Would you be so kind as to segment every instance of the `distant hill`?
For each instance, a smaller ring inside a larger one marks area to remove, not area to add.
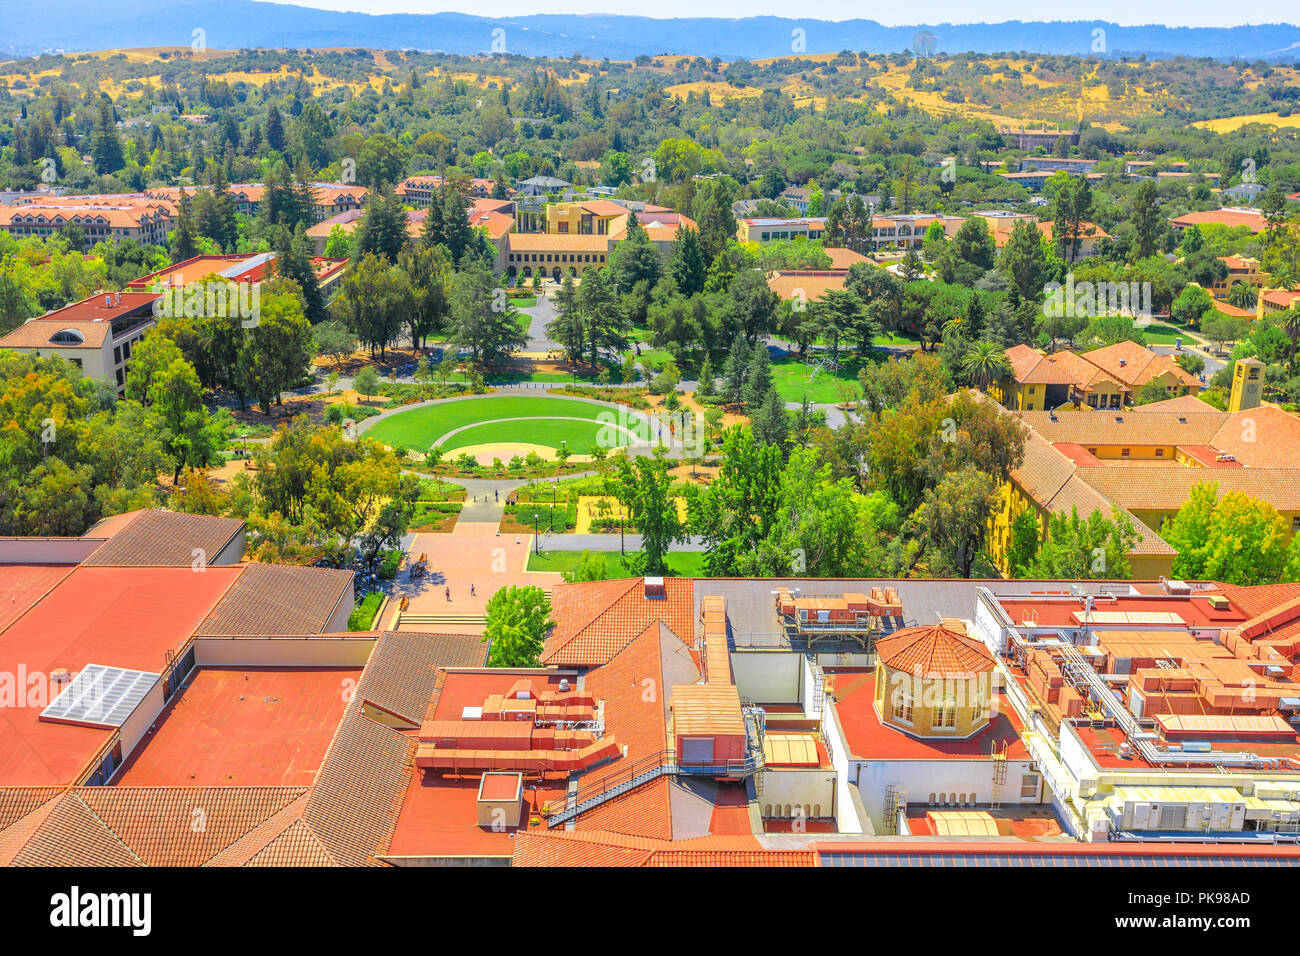
[[[1288,24],[1211,28],[1186,28],[1155,25],[1124,27],[1102,21],[939,24],[887,27],[870,20],[826,21],[770,17],[658,19],[610,15],[544,14],[510,18],[491,18],[452,13],[375,15],[329,11],[246,0],[201,0],[179,4],[156,0],[59,0],[51,11],[36,12],[29,0],[0,0],[0,54],[12,56],[158,46],[189,46],[199,35],[209,49],[365,47],[375,49],[416,49],[468,55],[503,51],[528,56],[566,57],[572,54],[617,59],[672,53],[735,60],[851,50],[877,53],[910,50],[920,32],[933,35],[933,52],[1027,52],[1044,54],[1182,56],[1255,59],[1300,58],[1300,27]]]

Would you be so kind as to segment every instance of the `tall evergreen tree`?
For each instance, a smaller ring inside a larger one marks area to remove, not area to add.
[[[680,225],[676,233],[676,241],[670,265],[670,272],[676,282],[681,294],[688,297],[703,291],[706,275],[706,268],[703,252],[697,232]]]

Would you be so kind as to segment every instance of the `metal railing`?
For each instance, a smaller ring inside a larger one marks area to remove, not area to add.
[[[746,757],[699,764],[680,764],[673,750],[664,750],[640,758],[617,771],[606,775],[588,784],[581,785],[574,791],[543,806],[541,813],[548,827],[559,826],[608,801],[638,788],[646,783],[665,775],[681,775],[742,778],[761,771],[764,767],[761,752],[751,749]]]

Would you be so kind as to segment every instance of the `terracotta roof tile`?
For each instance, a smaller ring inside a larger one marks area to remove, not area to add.
[[[138,513],[136,517],[91,554],[84,564],[91,566],[193,566],[196,560],[195,549],[201,549],[205,562],[209,563],[243,530],[244,522],[240,519],[184,514],[161,510],[146,510]]]
[[[305,794],[305,787],[84,787],[75,791],[80,800],[147,866],[198,866]]]
[[[236,582],[218,603],[196,632],[196,636],[213,636],[318,634],[324,631],[338,606],[351,592],[352,571],[287,565],[251,564],[246,566]]]
[[[608,832],[530,831],[518,834],[515,839],[512,865],[521,867],[544,866],[657,866],[728,867],[817,866],[817,856],[815,850],[796,848],[785,849],[767,848],[752,836],[705,836],[679,841],[673,841],[630,837]]]
[[[479,667],[484,665],[486,648],[480,637],[473,635],[454,635],[407,632],[385,632],[379,639],[358,684],[354,698],[371,704],[416,724],[420,723],[431,698],[436,680],[435,669],[441,667]]]
[[[1251,468],[1186,468],[1171,466],[1157,469],[1112,467],[1084,469],[1079,472],[1080,477],[1108,499],[1126,510],[1175,510],[1185,503],[1195,485],[1210,482],[1217,483],[1217,494],[1219,498],[1230,491],[1239,491],[1269,503],[1280,511],[1300,511],[1300,473],[1295,469]]]
[[[546,641],[542,663],[555,666],[597,666],[606,664],[654,621],[663,621],[681,638],[694,642],[693,581],[685,578],[665,578],[666,598],[645,598],[643,577],[609,581],[562,584],[555,587],[552,600],[552,615],[557,623]]]
[[[343,720],[327,755],[304,811],[303,818],[339,863],[352,866],[373,864],[375,856],[387,850],[413,767],[415,740],[352,711]]]
[[[994,666],[994,659],[981,642],[940,625],[904,628],[878,640],[876,644],[877,659],[886,666],[912,674],[927,676],[950,676],[990,672]]]
[[[252,857],[245,865],[253,867],[274,867],[335,866],[339,865],[321,840],[311,828],[300,819],[290,825],[264,848]]]
[[[1074,379],[1065,368],[1058,366],[1044,353],[1026,345],[1020,344],[1004,350],[1011,367],[1014,379],[1021,384],[1074,384]]]
[[[74,793],[69,792],[51,801],[8,829],[3,836],[5,866],[143,866],[143,861]]]

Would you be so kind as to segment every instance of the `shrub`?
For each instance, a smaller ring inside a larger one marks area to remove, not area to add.
[[[383,599],[383,595],[377,591],[367,595],[361,603],[356,606],[349,616],[348,629],[353,632],[371,630]]]

